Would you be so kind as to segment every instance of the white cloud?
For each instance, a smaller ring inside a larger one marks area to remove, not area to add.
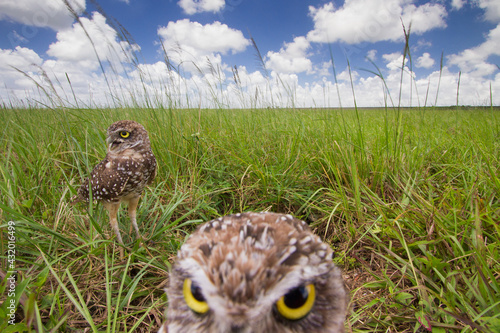
[[[74,105],[72,91],[83,105],[139,105],[145,101],[178,107],[194,106],[259,108],[270,106],[299,107],[324,106],[328,107],[353,106],[353,94],[349,72],[346,68],[337,75],[338,85],[334,82],[330,62],[312,63],[310,59],[311,39],[299,36],[276,52],[268,52],[264,60],[270,69],[270,76],[266,77],[259,71],[249,71],[244,65],[237,68],[239,80],[235,83],[222,61],[224,54],[241,52],[251,45],[241,32],[218,22],[205,25],[187,20],[181,20],[157,29],[170,59],[183,68],[188,63],[195,64],[203,70],[208,58],[215,65],[221,65],[220,77],[209,71],[192,71],[186,76],[172,70],[163,62],[122,67],[123,72],[112,71],[106,66],[108,82],[100,71],[93,49],[81,26],[76,24],[58,32],[56,42],[49,47],[48,53],[52,58],[44,61],[34,50],[20,47],[10,50],[0,50],[0,75],[4,84],[0,88],[0,102],[28,99],[35,101],[43,100],[43,95],[30,80],[8,65],[14,66],[24,71],[52,94],[47,78],[51,81],[63,103]],[[433,105],[438,91],[439,69],[426,76],[419,76],[408,69],[401,71],[403,57],[402,53],[381,54],[367,48],[363,51],[371,58],[378,57],[387,67],[382,69],[384,76],[384,82],[374,74],[359,75],[354,69],[351,74],[357,106],[380,106],[398,104],[400,89],[402,105]],[[455,105],[458,82],[458,71],[451,71],[449,66],[456,65],[462,70],[460,86],[460,104],[488,105],[490,84],[493,92],[493,104],[500,104],[500,74],[494,65],[487,63],[489,55],[500,55],[500,26],[491,31],[482,44],[449,57],[447,66],[442,68],[437,105]],[[120,43],[114,30],[108,25],[102,15],[95,13],[91,19],[80,18],[90,35],[102,60],[110,59],[113,64],[126,63],[131,50],[129,46]],[[416,66],[428,68],[435,64],[428,52],[416,59]],[[303,82],[296,73],[301,72],[315,73],[313,81]],[[411,12],[411,1],[407,0],[401,10]],[[348,8],[360,0],[348,0],[344,7]],[[421,19],[417,16],[412,31]],[[402,0],[392,2],[396,4],[403,4]],[[67,81],[66,74],[71,81],[71,88]],[[390,95],[384,90],[387,84]],[[354,22],[361,22],[362,16]],[[482,75],[490,75],[486,80]],[[42,75],[40,68],[47,74]]]
[[[346,0],[343,6],[336,9],[332,1],[319,8],[309,6],[309,11],[314,23],[314,30],[310,31],[307,36],[308,40],[314,42],[329,43],[340,41],[350,44],[355,44],[363,42],[394,41],[401,40],[404,36],[401,21],[402,20],[407,28],[411,25],[411,32],[421,34],[432,29],[446,27],[445,18],[447,14],[444,6],[436,3],[428,3],[418,6],[414,5],[412,0]]]
[[[21,69],[23,69],[33,64],[38,65],[42,65],[42,60],[37,53],[30,49],[18,46],[13,50],[8,49],[4,50],[0,49],[0,69],[5,70],[14,67]]]
[[[167,26],[158,28],[158,34],[161,38],[165,49],[168,55],[170,60],[177,64],[182,64],[189,72],[195,72],[200,68],[207,67],[207,57],[214,66],[222,63],[221,56],[230,52],[233,54],[244,51],[250,43],[249,40],[245,39],[241,31],[230,28],[226,25],[219,22],[203,25],[197,22],[191,22],[188,18],[174,22],[169,22]]]
[[[320,64],[320,66],[314,66],[316,67],[315,72],[321,77],[323,77],[331,75],[333,72],[332,66],[332,62],[330,61],[325,61]]]
[[[375,61],[376,59],[377,50],[373,49],[367,52],[366,58],[372,61]]]
[[[36,89],[36,86],[30,77],[44,85],[45,78],[40,75],[40,70],[44,60],[34,51],[30,49],[17,46],[14,50],[8,49],[4,50],[0,49],[0,75],[3,87],[0,90],[0,100],[4,103],[12,103],[26,106],[26,97],[31,93],[39,92],[37,99],[40,100],[41,89]],[[24,102],[19,103],[21,100]]]
[[[57,31],[69,27],[73,23],[74,19],[70,12],[66,7],[63,1],[59,0],[2,0],[0,3],[0,20],[9,19],[29,26],[40,27],[48,27]],[[80,14],[85,8],[85,0],[68,0],[73,9]]]
[[[492,55],[500,55],[500,25],[489,32],[485,42],[473,48],[467,49],[457,54],[452,55],[448,57],[449,64],[458,66],[462,72],[467,72],[474,73],[474,75],[484,76],[493,74],[498,68],[494,65],[487,63],[487,59]]]
[[[112,105],[113,101],[109,96],[126,95],[126,91],[117,92],[126,85],[118,85],[111,89],[116,90],[111,92],[104,76],[102,75],[97,57],[88,36],[92,39],[97,52],[109,78],[115,77],[116,83],[123,79],[119,75],[125,71],[133,50],[137,50],[139,46],[129,44],[118,40],[116,31],[106,24],[105,18],[100,13],[93,13],[92,20],[81,16],[80,21],[87,31],[87,35],[80,24],[76,23],[70,28],[59,31],[56,35],[57,41],[50,45],[47,54],[53,58],[45,60],[32,50],[27,48],[17,47],[13,50],[0,50],[0,77],[7,88],[0,96],[0,100],[9,100],[13,94],[17,96],[23,95],[27,100],[30,92],[36,96],[33,100],[39,101],[46,97],[42,90],[36,89],[35,81],[40,85],[45,87],[45,91],[53,94],[52,100],[63,101],[67,96],[69,91],[74,91],[80,100],[96,99],[101,103]],[[25,75],[9,67],[14,66],[27,75]]]
[[[478,7],[484,10],[484,19],[491,22],[496,23],[500,23],[500,1],[496,0],[474,0],[470,1],[462,0],[452,0],[451,5],[452,9],[457,10],[462,9],[468,2],[470,7]]]
[[[401,19],[408,29],[411,23],[411,32],[417,34],[421,34],[436,28],[445,28],[446,24],[445,19],[447,15],[445,7],[439,4],[433,3],[425,3],[425,4],[418,6],[411,4],[403,7],[403,14]]]
[[[137,45],[131,45],[126,42],[117,40],[117,32],[110,26],[106,22],[106,18],[97,12],[93,12],[92,20],[84,17],[80,18],[81,25],[76,22],[71,29],[66,29],[58,32],[56,36],[57,41],[49,46],[47,54],[59,60],[65,61],[93,70],[99,68],[99,63],[96,55],[96,51],[101,61],[109,61],[119,69],[123,63],[127,63],[132,49],[138,49]],[[92,42],[88,39],[91,38]],[[82,28],[82,24],[85,29]]]
[[[216,13],[223,9],[225,5],[225,0],[179,0],[178,5],[183,9],[186,14],[191,15],[198,13],[205,12],[211,12]]]
[[[435,63],[434,59],[432,59],[429,53],[425,52],[424,54],[417,59],[417,62],[416,66],[420,68],[427,68],[425,69],[431,68],[434,64]]]
[[[500,22],[500,1],[496,0],[478,0],[478,3],[479,7],[485,10],[485,16],[486,20],[496,23]]]
[[[351,81],[356,82],[360,76],[359,77],[359,73],[351,69],[351,70],[349,73],[349,68],[347,68],[339,74],[337,76],[338,81],[343,81],[348,82],[350,83]]]
[[[466,2],[466,0],[452,0],[451,3],[452,8],[458,10],[462,8]]]
[[[23,100],[39,101],[43,99],[31,80],[13,70],[4,64],[15,64],[23,69],[44,86],[49,87],[44,79],[30,63],[35,63],[42,66],[55,86],[64,103],[74,105],[71,91],[74,90],[80,104],[95,107],[101,105],[139,105],[146,100],[163,106],[170,105],[174,107],[212,107],[221,106],[251,108],[260,108],[269,106],[296,107],[337,107],[341,104],[345,107],[352,107],[354,99],[348,68],[338,74],[338,85],[336,85],[331,74],[309,83],[301,83],[295,73],[280,73],[281,80],[277,80],[277,72],[271,71],[269,80],[259,71],[249,72],[243,65],[237,68],[240,85],[236,85],[232,78],[226,78],[220,89],[213,89],[213,79],[200,73],[194,74],[188,78],[180,76],[177,72],[169,70],[165,63],[143,64],[128,72],[128,76],[112,74],[111,93],[102,74],[75,67],[68,67],[65,61],[47,60],[42,65],[42,59],[33,51],[22,47],[14,50],[0,50],[0,74],[6,84],[0,88],[0,102]],[[354,91],[356,102],[359,107],[369,106],[382,107],[386,104],[390,107],[397,105],[401,89],[401,102],[403,106],[434,105],[440,74],[438,70],[427,76],[418,78],[407,70],[403,71],[403,80],[401,85],[401,54],[395,53],[381,56],[394,66],[389,66],[383,81],[377,76],[360,77],[355,71],[352,72]],[[479,105],[488,105],[490,82],[492,86],[494,104],[500,104],[500,74],[491,80],[485,80],[480,77],[462,72],[460,86],[460,104]],[[445,65],[442,70],[437,105],[454,105],[456,101],[456,92],[458,85],[458,73],[450,71]],[[71,80],[71,88],[66,81],[66,72]],[[386,84],[389,90],[389,96],[385,88]]]
[[[36,52],[30,49],[18,46],[13,50],[8,49],[4,50],[0,49],[0,76],[2,79],[2,86],[21,91],[33,88],[33,82],[24,75],[17,71],[20,70],[27,74],[31,75],[39,69],[36,67],[42,65],[43,61]],[[4,94],[0,94],[0,99],[8,99],[4,92]]]
[[[306,72],[310,73],[312,70],[312,62],[307,56],[307,51],[310,47],[310,44],[304,36],[294,38],[293,42],[289,43],[285,43],[284,47],[278,52],[268,51],[266,58],[266,67],[281,73],[295,73]]]
[[[318,107],[338,107],[341,103],[343,107],[354,107],[354,97],[358,107],[383,107],[386,103],[388,107],[397,106],[401,90],[401,106],[432,106],[435,102],[439,84],[439,94],[436,105],[455,105],[458,82],[458,73],[450,72],[447,67],[443,67],[440,80],[439,70],[433,72],[429,75],[417,79],[415,74],[404,70],[401,84],[401,68],[390,69],[384,77],[384,81],[375,75],[364,78],[359,76],[355,71],[352,71],[354,95],[351,86],[351,81],[348,69],[343,70],[338,76],[338,85],[331,79],[323,78],[314,82],[300,84],[295,74],[282,75],[286,80],[286,86],[293,88],[287,90],[275,79],[265,81],[259,73],[260,81],[256,84],[248,84],[244,94],[245,98],[257,100],[257,107],[275,106]],[[466,74],[462,74],[460,86],[460,104],[473,105],[489,105],[489,82]],[[494,104],[500,102],[500,73],[492,83]],[[403,55],[391,54],[387,58],[396,59]],[[276,73],[272,72],[270,77],[275,78]],[[249,77],[258,72],[248,74]]]
[[[397,70],[401,70],[401,68],[403,64],[403,55],[398,52],[394,52],[396,53],[386,54],[382,55],[382,57],[387,63],[386,67],[390,70],[392,71]]]
[[[170,22],[166,27],[159,27],[158,33],[165,43],[169,46],[177,45],[182,46],[188,46],[206,53],[215,52],[225,54],[230,51],[234,54],[243,51],[250,43],[243,35],[241,31],[230,28],[228,26],[217,21],[211,24],[203,25],[197,22],[191,22],[188,18],[174,22]]]

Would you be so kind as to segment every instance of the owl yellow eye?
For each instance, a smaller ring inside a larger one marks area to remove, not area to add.
[[[119,133],[122,138],[126,138],[130,136],[130,133],[127,131],[120,131],[120,133]]]
[[[297,320],[302,318],[306,316],[311,310],[314,304],[315,300],[315,288],[313,284],[310,284],[306,286],[302,286],[295,288],[291,290],[279,299],[276,303],[276,308],[279,314],[283,317],[290,320]]]
[[[200,287],[193,283],[191,279],[185,278],[183,285],[183,292],[184,298],[186,302],[190,309],[197,313],[202,314],[206,313],[209,309],[209,307],[203,295],[202,295]]]

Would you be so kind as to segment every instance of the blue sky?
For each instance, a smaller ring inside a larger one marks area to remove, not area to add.
[[[312,1],[294,0],[280,1],[258,0],[99,0],[99,9],[94,2],[83,0],[68,0],[79,16],[80,25],[69,13],[62,0],[2,0],[0,6],[0,103],[31,105],[50,103],[70,106],[121,105],[131,104],[130,94],[138,101],[153,100],[158,104],[174,103],[177,107],[264,107],[271,106],[324,107],[353,106],[352,79],[357,106],[380,106],[396,104],[400,88],[402,92],[401,104],[410,106],[455,105],[459,90],[459,104],[476,105],[490,105],[490,87],[494,105],[500,104],[500,0],[450,1],[382,0]],[[402,24],[411,29],[410,40],[410,61],[406,60],[401,87],[401,68],[403,61],[404,38]],[[121,25],[134,40],[125,44],[116,30]],[[256,42],[263,59],[263,64],[258,58],[250,37]],[[169,72],[163,49],[176,70]],[[239,78],[239,84],[233,80],[235,67]],[[337,76],[333,77],[332,58]],[[379,71],[385,81],[373,73]],[[105,76],[95,54],[105,69]],[[443,68],[439,66],[443,54]]]

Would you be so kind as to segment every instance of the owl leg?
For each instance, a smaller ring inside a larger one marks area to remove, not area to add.
[[[140,236],[136,218],[137,208],[140,197],[139,195],[138,197],[137,197],[130,199],[128,206],[128,210],[131,221],[132,224],[134,228],[138,238],[140,238]]]
[[[105,203],[104,205],[107,210],[108,210],[110,219],[110,223],[112,228],[115,232],[116,235],[119,242],[119,243],[123,245],[122,237],[121,236],[118,225],[117,214],[120,205],[120,201],[116,203]]]

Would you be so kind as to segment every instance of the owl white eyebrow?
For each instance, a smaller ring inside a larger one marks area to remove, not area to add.
[[[143,140],[138,140],[138,141],[134,143],[134,144],[129,147],[130,148],[132,148],[138,145],[143,143]]]
[[[309,276],[302,276],[300,269],[295,271],[291,272],[282,280],[275,285],[271,290],[271,292],[264,294],[260,301],[265,307],[270,308],[283,296],[288,292],[293,289],[312,282],[316,276],[311,276],[307,274]]]

